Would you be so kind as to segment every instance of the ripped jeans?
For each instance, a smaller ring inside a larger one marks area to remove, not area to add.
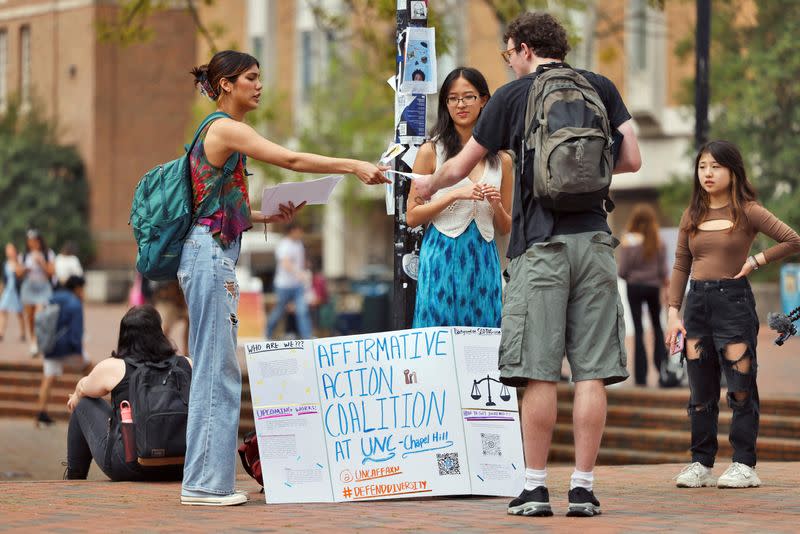
[[[189,320],[189,346],[193,367],[187,427],[187,445],[183,481],[183,493],[190,495],[200,493],[226,495],[234,492],[236,455],[241,397],[241,372],[236,353],[238,324],[237,312],[239,291],[234,269],[240,251],[240,240],[224,250],[213,238],[206,226],[194,225],[183,247],[178,276],[188,306]]]
[[[733,461],[754,467],[756,463],[756,443],[759,427],[760,406],[756,381],[757,371],[756,347],[759,324],[753,295],[747,280],[743,278],[735,280],[701,281],[692,280],[684,314],[687,341],[696,339],[695,347],[701,358],[686,360],[691,395],[688,410],[691,423],[691,443],[692,461],[713,467],[718,448],[717,442],[721,372],[725,373],[728,388],[727,401],[732,410],[729,440],[733,449]],[[728,354],[729,345],[745,344],[743,353]]]

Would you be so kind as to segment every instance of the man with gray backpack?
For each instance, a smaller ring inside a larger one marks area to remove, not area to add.
[[[40,387],[38,402],[37,426],[53,425],[53,421],[47,413],[46,409],[53,383],[57,377],[62,376],[65,367],[84,372],[91,369],[91,364],[83,349],[84,322],[83,305],[84,278],[79,276],[70,276],[64,284],[55,291],[48,304],[35,315],[35,331],[39,346],[44,356],[43,363],[43,377]]]
[[[575,389],[573,413],[576,467],[571,479],[567,516],[591,516],[600,514],[600,504],[593,494],[594,468],[605,423],[606,397],[604,386],[627,379],[623,310],[618,293],[614,249],[619,242],[612,237],[605,213],[614,208],[608,196],[612,173],[635,172],[642,164],[631,118],[614,83],[599,74],[571,68],[564,60],[569,49],[566,32],[555,18],[545,13],[525,13],[510,23],[504,37],[505,48],[500,53],[518,78],[497,90],[484,108],[472,136],[460,153],[430,175],[414,180],[414,189],[421,200],[467,176],[488,151],[513,150],[516,155],[515,189],[503,311],[499,365],[503,384],[525,388],[521,411],[526,464],[525,488],[508,506],[509,515],[552,516],[546,480],[546,464],[557,413],[556,389],[565,353],[571,368]]]

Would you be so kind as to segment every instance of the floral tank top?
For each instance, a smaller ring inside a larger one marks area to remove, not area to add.
[[[241,233],[252,228],[247,176],[244,160],[241,156],[230,178],[223,182],[223,169],[210,164],[205,154],[204,142],[210,123],[201,133],[190,155],[190,165],[193,188],[193,210],[199,224],[208,226],[213,237],[223,248],[227,248],[237,240]]]

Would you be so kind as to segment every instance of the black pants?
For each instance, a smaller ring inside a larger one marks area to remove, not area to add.
[[[634,376],[636,385],[646,385],[646,380],[648,367],[647,356],[643,335],[642,316],[643,303],[647,304],[654,335],[653,359],[656,370],[660,370],[662,362],[666,356],[666,351],[663,332],[660,320],[661,306],[660,302],[659,287],[645,285],[627,284],[627,296],[634,326],[635,342],[635,365]]]
[[[84,397],[77,405],[70,418],[67,437],[67,479],[86,479],[93,458],[104,474],[114,481],[173,480],[182,480],[182,468],[163,467],[153,471],[144,472],[137,464],[129,464],[125,462],[121,437],[112,435],[109,423],[112,413],[112,406],[103,399],[89,398]],[[111,434],[111,451],[107,450]]]
[[[756,345],[759,326],[753,295],[746,278],[736,280],[692,281],[684,315],[687,340],[699,339],[696,346],[701,358],[687,361],[691,397],[688,408],[691,425],[691,444],[692,460],[712,468],[718,449],[717,441],[721,372],[725,373],[728,388],[727,401],[733,412],[729,435],[729,441],[733,449],[733,461],[754,467],[756,463],[756,443],[759,427],[759,399],[756,381],[757,371]],[[735,362],[724,357],[727,345],[743,342],[747,347],[742,357]],[[749,360],[749,371],[745,373],[735,369],[737,362]],[[747,394],[743,400],[736,400],[734,393]]]

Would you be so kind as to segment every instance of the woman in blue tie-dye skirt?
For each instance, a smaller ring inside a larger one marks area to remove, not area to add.
[[[499,256],[494,239],[495,230],[503,234],[510,232],[511,222],[510,210],[513,182],[511,157],[506,153],[489,152],[470,174],[454,185],[439,191],[426,203],[417,202],[412,181],[407,208],[407,224],[412,227],[427,224],[421,248],[416,303],[413,324],[415,328],[433,326],[468,326],[501,327],[501,280]],[[420,148],[414,166],[414,173],[431,174],[448,159],[456,155],[471,136],[473,128],[490,95],[484,76],[477,69],[458,67],[447,76],[440,91],[437,122],[431,132],[431,140]]]

